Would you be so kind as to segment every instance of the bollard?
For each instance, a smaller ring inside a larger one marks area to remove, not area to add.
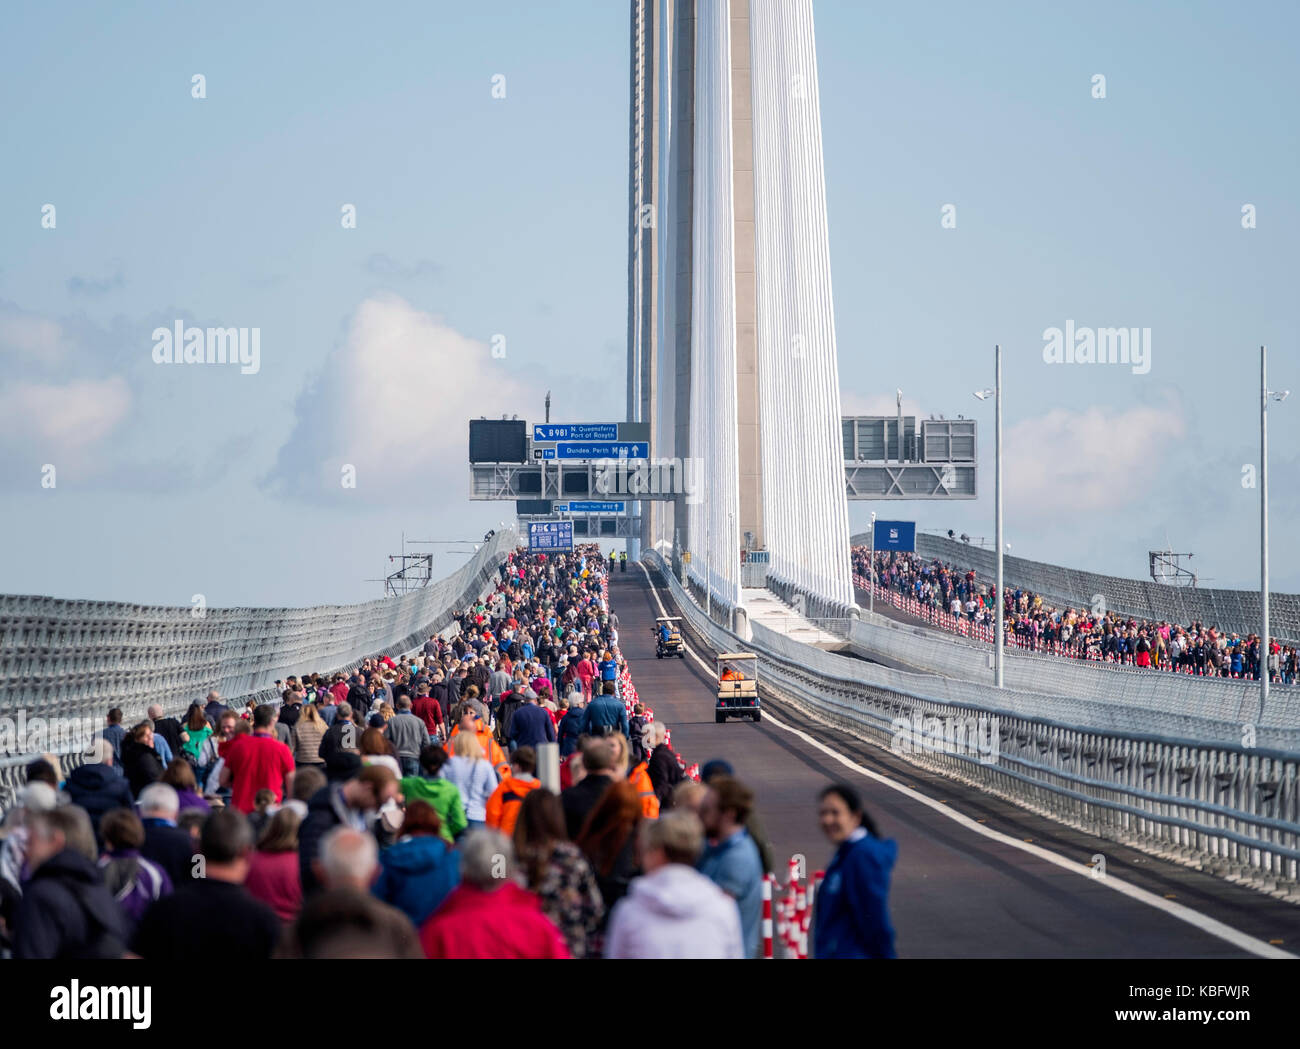
[[[805,886],[801,882],[794,892],[794,958],[809,958],[809,900]]]
[[[773,941],[773,917],[772,912],[774,875],[764,874],[762,886],[762,942],[763,958],[770,960],[774,958]]]

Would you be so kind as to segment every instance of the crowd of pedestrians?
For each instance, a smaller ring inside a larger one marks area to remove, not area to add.
[[[133,725],[114,707],[85,762],[61,778],[56,757],[33,761],[0,847],[0,948],[18,958],[140,957],[186,964],[284,957],[496,958],[759,957],[762,887],[774,861],[750,789],[724,761],[693,770],[672,747],[669,730],[638,697],[621,650],[602,557],[590,547],[552,555],[514,553],[502,565],[490,597],[457,615],[459,631],[431,637],[416,654],[365,659],[352,673],[306,674],[278,682],[282,701],[232,711],[215,691],[174,718],[155,706]],[[830,894],[876,892],[870,939],[851,931],[861,920],[836,905],[823,938],[826,956],[892,956],[892,933],[884,903],[894,854],[871,833],[870,882],[836,882]],[[561,758],[544,778],[540,754]],[[841,850],[852,829],[827,836]],[[850,791],[846,812],[862,812]]]
[[[1259,680],[1261,642],[1257,634],[1241,635],[1198,622],[1182,625],[1124,615],[1111,610],[1055,607],[1033,591],[1008,585],[1002,600],[1006,642],[1031,651],[1197,675]],[[875,552],[876,584],[884,590],[912,600],[925,619],[968,636],[973,632],[989,638],[996,616],[997,586],[977,579],[976,573],[936,559],[927,560],[909,552]],[[1299,671],[1296,647],[1270,640],[1266,665],[1271,683],[1294,684]],[[867,587],[871,554],[867,547],[852,548],[854,578],[860,587]]]

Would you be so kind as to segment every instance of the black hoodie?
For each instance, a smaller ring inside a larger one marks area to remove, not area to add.
[[[73,803],[86,810],[98,839],[100,821],[104,813],[116,808],[130,808],[133,803],[131,791],[124,776],[113,767],[97,763],[78,766],[68,776],[65,787]]]
[[[69,959],[121,958],[125,949],[125,930],[121,910],[103,883],[101,873],[94,863],[73,849],[65,849],[40,865],[27,883],[15,917],[13,945],[14,958]]]
[[[122,741],[122,767],[133,794],[138,798],[144,788],[162,777],[164,769],[156,751],[142,742],[133,740],[129,736]]]

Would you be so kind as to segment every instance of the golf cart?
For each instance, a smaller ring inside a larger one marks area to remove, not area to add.
[[[715,718],[716,723],[724,723],[728,716],[750,717],[756,723],[761,720],[757,675],[757,657],[750,653],[723,653],[716,656],[718,683],[718,694]]]
[[[656,641],[656,658],[670,657],[675,655],[683,659],[685,658],[685,647],[682,641],[680,629],[680,617],[658,617],[653,628]]]

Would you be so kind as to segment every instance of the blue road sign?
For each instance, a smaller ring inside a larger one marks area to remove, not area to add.
[[[874,548],[878,551],[893,550],[911,552],[915,552],[915,522],[877,520],[874,525],[875,533]]]
[[[552,507],[552,512],[559,513],[568,512],[570,508],[570,504],[564,503],[555,503]]]
[[[556,444],[557,459],[646,459],[649,455],[649,442],[586,441],[584,442],[560,442]]]
[[[542,450],[542,458],[545,460],[552,460],[556,458],[556,450],[552,448]]]
[[[618,423],[556,424],[535,424],[533,430],[533,442],[570,441],[616,441],[618,437]]]
[[[573,549],[573,525],[570,520],[560,522],[529,522],[529,551],[564,551]]]
[[[568,510],[573,513],[612,514],[617,514],[625,512],[626,502],[616,501],[603,502],[599,501],[571,501],[568,505]]]

